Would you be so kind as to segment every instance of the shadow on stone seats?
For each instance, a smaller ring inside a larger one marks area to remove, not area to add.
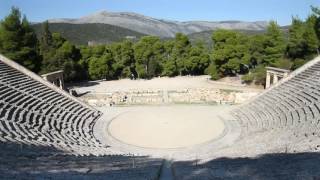
[[[97,157],[95,156],[80,156],[68,155],[54,148],[48,147],[32,146],[9,143],[0,143],[0,179],[142,179],[156,179],[159,175],[162,162],[162,159],[154,159],[144,156],[127,156],[113,155]]]
[[[280,179],[292,180],[296,179],[311,180],[320,180],[320,153],[305,153],[287,154],[286,153],[274,154],[267,154],[252,158],[220,158],[212,160],[203,164],[197,163],[197,161],[182,161],[173,163],[173,169],[176,179],[190,180],[193,179],[257,179],[261,180]]]
[[[91,92],[92,91],[85,91],[87,92],[79,93],[74,94],[75,97],[80,97],[85,95]]]

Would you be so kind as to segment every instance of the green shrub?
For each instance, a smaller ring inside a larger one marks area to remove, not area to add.
[[[243,81],[247,84],[248,84],[252,83],[254,79],[254,75],[250,73],[247,74],[243,76],[242,76],[241,80],[242,78],[242,82]]]
[[[294,70],[304,65],[307,61],[303,59],[298,58],[294,60],[293,63],[292,68],[290,69]]]
[[[205,70],[206,74],[210,75],[212,80],[216,80],[220,79],[220,77],[217,71],[216,65],[212,63],[211,63],[207,69]]]

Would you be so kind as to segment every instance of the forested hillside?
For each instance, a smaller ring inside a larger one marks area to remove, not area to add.
[[[124,40],[128,36],[135,37],[138,39],[143,36],[145,36],[144,34],[120,27],[106,24],[99,24],[95,23],[89,24],[80,24],[60,23],[50,23],[50,31],[60,33],[61,35],[72,43],[78,45],[86,45],[90,41],[92,41],[101,44],[101,43],[106,44],[114,42],[118,42]],[[43,32],[42,25],[43,24],[39,23],[31,25],[31,26],[35,31],[38,37],[40,38]]]

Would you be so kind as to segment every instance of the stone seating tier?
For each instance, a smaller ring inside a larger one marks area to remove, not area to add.
[[[26,144],[35,144],[50,145],[59,148],[63,150],[81,154],[81,151],[85,154],[90,154],[89,148],[102,148],[102,146],[94,136],[93,131],[93,126],[96,121],[102,114],[97,111],[83,106],[77,102],[70,99],[58,92],[37,81],[25,74],[0,61],[0,113],[1,141],[12,142],[16,142]],[[80,147],[84,147],[82,151]],[[85,149],[89,149],[87,153]]]

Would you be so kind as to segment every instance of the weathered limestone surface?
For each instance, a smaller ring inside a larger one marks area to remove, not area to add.
[[[242,103],[247,100],[256,95],[257,95],[257,92],[247,93],[249,92],[224,91],[224,90],[205,88],[188,88],[190,89],[174,90],[154,90],[138,91],[138,90],[101,93],[89,93],[85,95],[80,97],[80,99],[89,104],[94,106],[117,105],[128,105],[165,104],[237,104]]]

